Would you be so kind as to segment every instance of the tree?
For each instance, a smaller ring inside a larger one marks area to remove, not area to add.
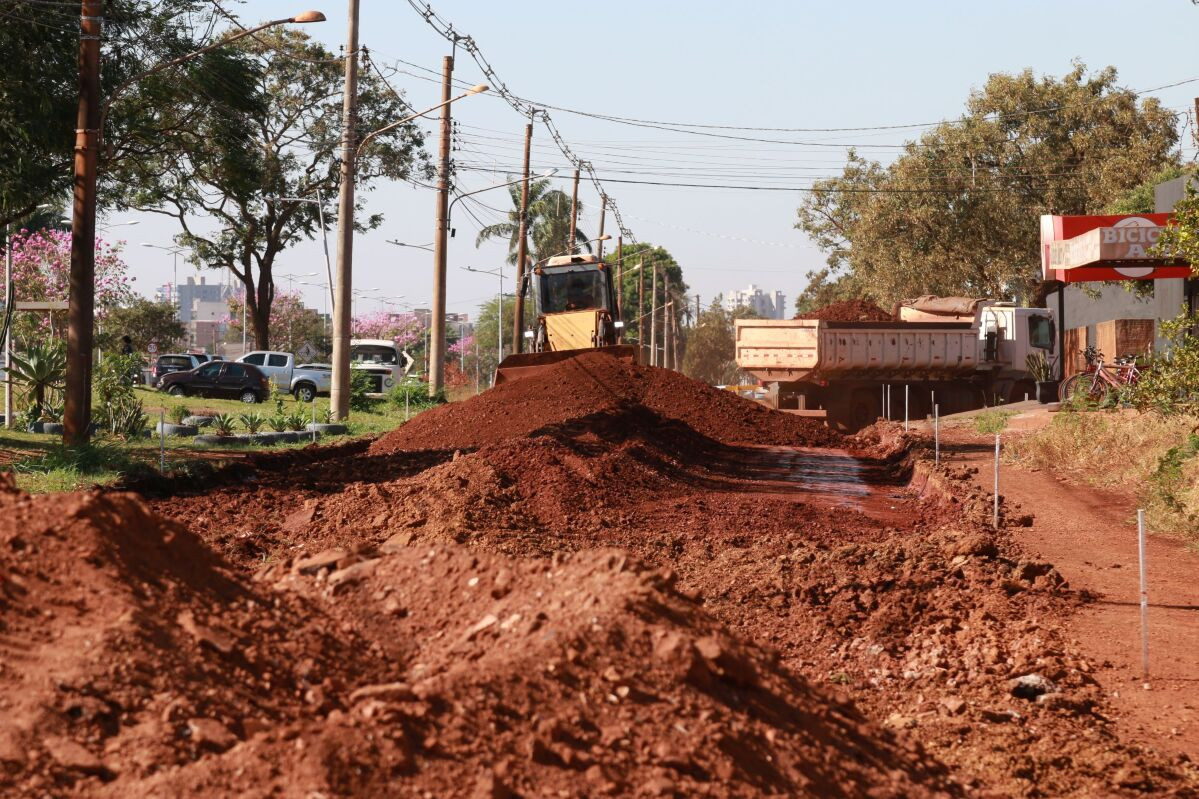
[[[71,191],[75,120],[78,100],[78,8],[59,7],[41,0],[8,0],[0,27],[0,52],[22,55],[0,60],[0,225],[27,219],[38,205],[64,196]],[[163,135],[170,115],[158,116],[165,107],[202,105],[212,113],[243,106],[243,64],[219,51],[146,79],[113,104],[106,122],[98,172],[101,207],[122,207],[129,191],[137,187],[125,167],[151,154],[163,154],[179,142]],[[106,0],[104,12],[104,45],[101,51],[101,98],[106,102],[118,85],[153,66],[197,49],[212,41],[218,11],[206,0]]]
[[[995,74],[968,98],[966,113],[957,121],[938,125],[905,146],[903,153],[887,168],[852,155],[841,177],[818,182],[800,207],[798,224],[830,257],[817,291],[836,290],[840,280],[853,276],[846,286],[885,305],[905,297],[928,293],[990,297],[1034,297],[1042,293],[1038,215],[1100,213],[1118,198],[1177,160],[1174,116],[1155,99],[1138,100],[1136,93],[1117,87],[1114,67],[1091,74],[1079,63],[1063,78],[1036,78],[1030,69],[1017,74]]]
[[[662,321],[661,308],[667,301],[665,276],[669,278],[670,288],[670,299],[675,300],[676,322],[686,316],[689,305],[686,298],[688,287],[682,277],[682,270],[671,254],[664,248],[641,242],[616,248],[605,260],[614,267],[623,261],[623,285],[620,289],[622,318],[625,324],[624,335],[626,340],[649,344],[649,316],[651,305],[652,283],[652,270],[656,264],[659,272],[658,291],[653,307],[659,309],[659,325]],[[639,274],[644,270],[643,308],[639,311],[637,306]],[[642,337],[642,321],[646,329]],[[683,329],[680,323],[676,329]]]
[[[70,231],[44,229],[35,231],[19,230],[11,238],[14,296],[15,301],[64,301],[68,299],[71,240]],[[96,323],[101,326],[111,310],[132,300],[133,294],[129,285],[133,279],[127,276],[127,266],[120,256],[122,242],[111,244],[97,238],[95,262]],[[51,334],[60,335],[66,331],[66,311],[24,312],[15,314],[13,320],[13,336],[18,345],[38,341]]]
[[[130,336],[134,350],[138,352],[146,352],[148,343],[155,342],[159,352],[178,351],[186,338],[186,329],[179,319],[174,305],[169,302],[155,302],[142,297],[135,297],[126,303],[112,308],[102,323],[102,328],[96,335],[96,346],[103,350],[112,351],[120,349],[122,336]]]
[[[758,318],[758,314],[748,307],[740,307],[730,313],[723,308],[719,295],[708,309],[700,312],[696,324],[689,332],[686,350],[682,362],[682,370],[685,375],[713,385],[726,385],[737,382],[739,371],[735,358],[735,320],[741,318]]]
[[[497,364],[498,350],[497,346],[500,336],[500,331],[497,327],[502,328],[503,350],[505,357],[514,352],[512,336],[515,310],[515,299],[513,294],[504,294],[503,299],[502,322],[497,322],[498,300],[494,297],[480,305],[474,324],[474,345],[477,350],[481,373],[485,376],[490,376]],[[532,301],[524,304],[524,330],[532,329],[535,319]]]
[[[550,188],[550,181],[546,179],[530,180],[527,228],[527,248],[529,263],[535,263],[564,252],[568,247],[568,231],[570,227],[570,197],[560,190]],[[515,265],[518,252],[521,197],[521,184],[508,187],[513,209],[508,212],[506,221],[484,227],[476,237],[476,248],[488,240],[497,238],[508,239],[509,249],[507,263]],[[592,248],[585,233],[576,227],[574,231],[574,243],[591,252]],[[580,214],[583,206],[580,200],[578,207]]]
[[[178,157],[153,157],[143,160],[139,183],[147,185],[136,197],[138,207],[175,217],[183,231],[176,241],[194,251],[191,260],[199,266],[227,269],[244,285],[256,347],[265,348],[271,339],[272,306],[276,298],[273,270],[277,256],[299,240],[315,236],[319,222],[316,204],[277,198],[314,198],[318,190],[328,199],[338,192],[342,69],[343,61],[299,31],[274,29],[238,41],[228,47],[258,60],[253,82],[262,109],[252,115],[211,114],[187,108],[187,130],[181,129],[182,119],[172,119],[168,126],[186,146]],[[426,162],[421,131],[410,123],[373,138],[357,157],[356,184],[366,191],[378,178],[405,179]],[[360,75],[356,125],[363,134],[395,122],[409,112],[406,102],[369,69]],[[359,232],[379,226],[383,216],[356,217]],[[202,231],[193,225],[196,216],[216,221],[213,232]],[[335,208],[325,209],[326,224],[336,225]],[[248,118],[252,123],[244,136],[239,128]],[[362,209],[363,190],[356,207]]]
[[[424,326],[420,317],[414,313],[396,313],[384,311],[355,316],[351,321],[351,338],[372,339],[389,339],[402,349],[406,349],[422,342]]]
[[[256,342],[255,347],[259,349],[294,352],[306,343],[311,345],[320,353],[327,355],[331,350],[331,344],[324,317],[314,309],[305,306],[299,293],[281,291],[275,296],[271,306],[270,333],[265,345]],[[230,315],[226,341],[240,341],[242,337],[242,301],[236,294],[229,301]]]

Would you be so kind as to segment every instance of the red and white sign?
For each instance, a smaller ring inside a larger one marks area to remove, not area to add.
[[[1124,280],[1145,280],[1190,277],[1190,266],[1176,259],[1165,259],[1151,252],[1163,229],[1172,220],[1172,214],[1144,214],[1137,215],[1056,216],[1048,215],[1041,216],[1041,241],[1044,279],[1077,282]]]

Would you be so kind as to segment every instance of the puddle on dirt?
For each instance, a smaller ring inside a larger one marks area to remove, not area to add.
[[[844,507],[875,516],[893,516],[898,514],[903,495],[897,491],[900,483],[881,466],[855,457],[842,450],[817,448],[756,446],[738,448],[738,457],[727,464],[738,478],[755,481],[765,490],[795,491],[810,497],[813,502],[833,507]]]

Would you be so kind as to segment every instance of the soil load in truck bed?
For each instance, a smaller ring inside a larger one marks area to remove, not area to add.
[[[809,312],[795,315],[794,319],[811,319],[831,321],[856,322],[889,322],[894,320],[893,315],[869,301],[860,299],[837,302]]]

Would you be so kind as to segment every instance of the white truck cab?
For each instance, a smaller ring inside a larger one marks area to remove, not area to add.
[[[365,371],[370,375],[372,383],[369,395],[382,396],[403,379],[413,365],[413,359],[396,345],[394,341],[386,339],[352,339],[350,343],[350,360],[351,368]]]

